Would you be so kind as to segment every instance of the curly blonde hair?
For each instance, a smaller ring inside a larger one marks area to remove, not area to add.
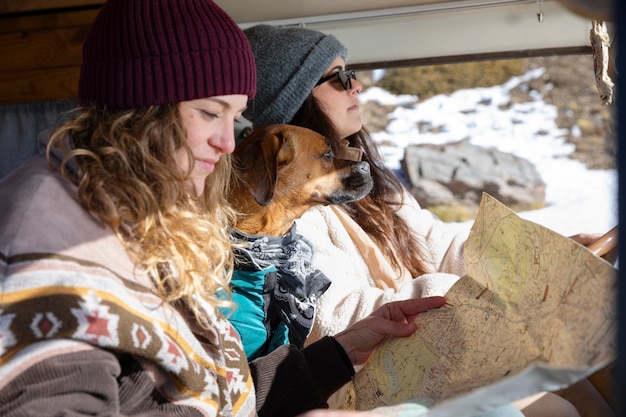
[[[187,144],[186,136],[177,105],[162,105],[114,112],[95,108],[81,108],[77,115],[54,132],[48,147],[48,159],[53,146],[60,146],[65,139],[69,140],[70,149],[64,155],[60,170],[66,178],[77,185],[79,200],[83,207],[113,229],[134,262],[153,278],[157,293],[165,302],[172,303],[183,301],[191,310],[200,324],[205,325],[199,303],[199,298],[214,306],[230,306],[230,292],[228,284],[232,270],[233,257],[228,231],[236,216],[226,201],[226,191],[229,186],[231,167],[230,157],[221,157],[214,172],[207,178],[203,195],[199,197],[188,179],[189,172],[181,172],[175,153],[184,148],[189,156],[189,167],[193,167],[193,156]]]

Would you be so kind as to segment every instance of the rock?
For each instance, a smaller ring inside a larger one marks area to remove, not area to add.
[[[401,166],[410,182],[409,189],[423,207],[459,205],[478,207],[483,190],[509,207],[519,210],[541,207],[545,204],[545,184],[532,163],[527,160],[514,155],[470,144],[467,140],[440,145],[424,144],[407,146]]]

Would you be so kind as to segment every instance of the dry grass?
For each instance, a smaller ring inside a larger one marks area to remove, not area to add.
[[[421,100],[439,94],[450,94],[459,89],[481,87],[488,87],[501,84],[507,81],[512,77],[522,75],[526,69],[526,61],[521,59],[480,62],[473,62],[454,64],[391,69],[387,70],[385,76],[377,83],[380,87],[394,94],[405,94],[418,95]]]
[[[462,222],[474,219],[476,215],[476,210],[468,206],[456,205],[451,205],[447,206],[440,205],[428,207],[428,210],[434,213],[440,219],[445,222]]]

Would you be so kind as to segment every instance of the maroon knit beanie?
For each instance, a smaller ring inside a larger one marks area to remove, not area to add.
[[[107,0],[93,23],[84,44],[78,96],[80,104],[117,109],[124,109],[171,103],[221,95],[243,94],[251,98],[256,94],[256,72],[253,53],[246,37],[230,16],[211,0]]]

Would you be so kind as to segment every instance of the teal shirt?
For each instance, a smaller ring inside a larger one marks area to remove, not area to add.
[[[232,299],[238,306],[233,310],[224,312],[240,335],[248,360],[251,360],[269,353],[281,345],[289,343],[289,330],[287,326],[270,308],[271,286],[265,285],[275,279],[276,267],[271,266],[263,270],[236,270],[231,281]]]

